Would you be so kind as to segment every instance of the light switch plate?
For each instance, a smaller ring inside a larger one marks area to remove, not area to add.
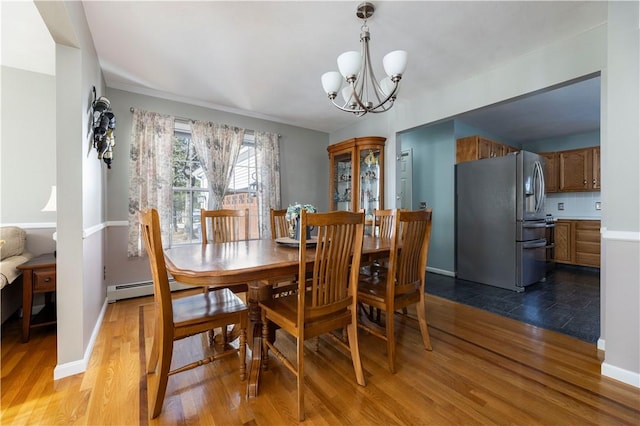
[[[558,210],[564,210],[564,203],[560,202],[559,204],[558,202]]]
[[[601,202],[597,201],[599,202],[595,202],[595,210],[601,210]]]

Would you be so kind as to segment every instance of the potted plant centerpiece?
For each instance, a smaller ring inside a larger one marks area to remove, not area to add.
[[[299,223],[302,210],[305,210],[309,213],[314,213],[318,211],[313,205],[309,204],[303,204],[296,202],[288,206],[287,211],[285,217],[290,224],[293,228],[293,237],[296,241],[300,239],[300,228]],[[306,238],[310,240],[311,227],[307,227],[306,234]]]

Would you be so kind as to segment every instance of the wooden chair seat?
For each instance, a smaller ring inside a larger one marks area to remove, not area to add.
[[[159,216],[155,209],[140,212],[140,220],[142,235],[148,256],[154,285],[155,319],[155,326],[149,360],[147,366],[147,383],[149,410],[152,418],[156,418],[161,413],[169,376],[206,364],[221,358],[239,353],[240,363],[240,380],[246,379],[246,330],[248,323],[248,309],[241,299],[227,288],[216,289],[206,292],[181,294],[173,297],[169,284],[160,232]],[[224,328],[235,323],[239,331],[238,348],[226,345],[211,355],[171,370],[174,341],[209,331],[220,327]]]

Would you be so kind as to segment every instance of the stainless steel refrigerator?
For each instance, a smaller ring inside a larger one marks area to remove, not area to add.
[[[544,159],[535,153],[521,151],[506,156],[465,162],[456,165],[456,274],[457,278],[522,292],[525,286],[544,280],[546,271],[545,214]]]

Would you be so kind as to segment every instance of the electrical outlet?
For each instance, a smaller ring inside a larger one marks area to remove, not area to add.
[[[595,202],[595,210],[601,210],[601,202],[599,201],[597,202]]]
[[[564,210],[564,203],[560,202],[557,206],[558,210]]]

